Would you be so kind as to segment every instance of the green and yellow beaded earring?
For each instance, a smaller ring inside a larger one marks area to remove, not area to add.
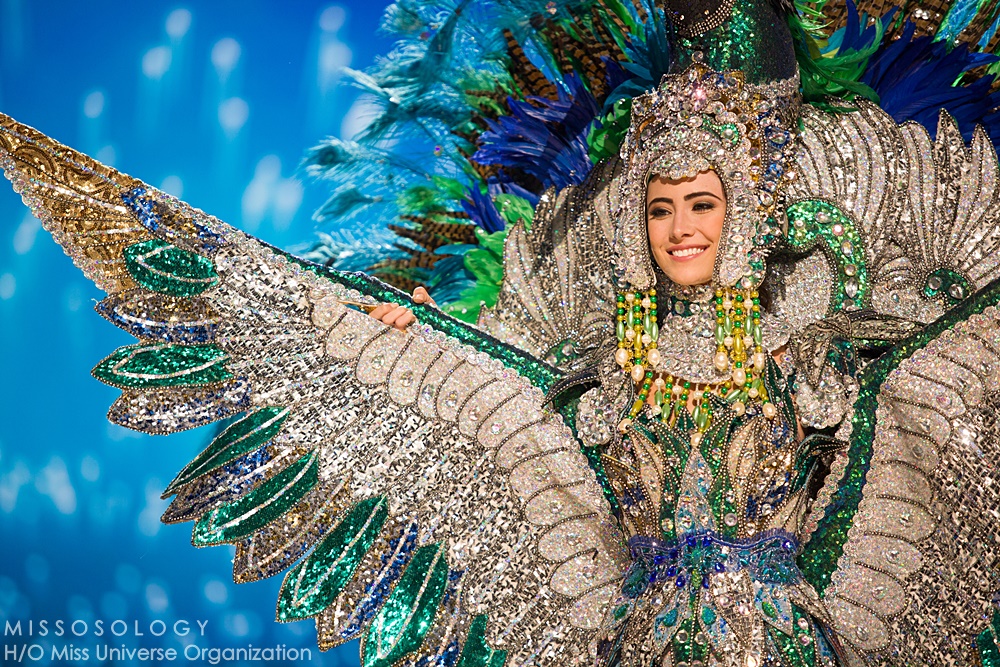
[[[639,291],[628,291],[617,295],[617,315],[616,332],[618,343],[615,359],[640,387],[639,395],[632,407],[631,416],[637,415],[648,397],[653,381],[653,369],[659,364],[660,354],[657,348],[657,340],[659,336],[659,327],[657,319],[657,298],[655,288],[651,288],[644,293]]]
[[[727,397],[737,414],[744,414],[747,399],[760,400],[764,415],[772,419],[778,412],[769,399],[763,381],[763,375],[767,360],[763,345],[759,294],[755,289],[743,290],[719,288],[715,294],[716,316],[715,336],[717,347],[714,362],[716,368],[721,372],[731,371],[733,390]]]

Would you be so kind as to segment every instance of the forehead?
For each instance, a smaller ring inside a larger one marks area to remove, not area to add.
[[[714,171],[701,172],[695,176],[679,180],[671,180],[654,175],[650,178],[647,188],[647,200],[659,197],[672,198],[676,196],[682,197],[693,192],[709,192],[720,197],[725,196],[722,183]]]

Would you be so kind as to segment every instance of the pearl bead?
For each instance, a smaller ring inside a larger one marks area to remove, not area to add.
[[[662,410],[659,405],[654,404],[651,408],[651,411],[653,415],[657,415],[661,414]]]
[[[652,367],[658,366],[661,360],[661,356],[658,350],[654,348],[648,351],[647,356],[649,363]],[[662,380],[658,380],[661,384],[662,384]]]
[[[714,361],[715,367],[720,371],[724,371],[728,369],[729,363],[728,355],[724,352],[718,352],[715,356]]]
[[[648,309],[651,307],[651,303],[650,299],[647,297],[642,299],[641,304],[643,308]]]
[[[766,418],[772,419],[776,416],[777,410],[773,403],[768,402],[763,405],[763,412]]]
[[[733,410],[737,416],[742,416],[746,413],[746,408],[742,401],[735,401],[732,406]]]
[[[674,396],[678,397],[682,395],[683,391],[683,387],[680,384],[676,384],[673,388],[672,392]]]
[[[754,342],[752,336],[744,336],[743,339],[744,346],[748,349],[752,349]]]
[[[645,372],[644,368],[641,364],[637,364],[632,367],[631,374],[634,381],[638,382],[644,378]]]
[[[724,300],[722,305],[724,310],[728,311],[732,309],[733,307],[733,303],[729,298],[725,299]]]
[[[742,368],[734,368],[732,374],[733,381],[736,386],[742,387],[746,382],[746,371]]]
[[[752,387],[748,392],[749,397],[754,398],[756,398],[759,394],[759,393],[756,387]]]
[[[657,377],[654,381],[653,385],[657,390],[661,390],[665,387],[665,383],[662,377]],[[650,357],[650,361],[652,364],[652,357]]]
[[[629,353],[627,349],[623,348],[619,348],[615,354],[615,359],[618,364],[623,367],[627,362],[629,358]]]
[[[765,367],[766,363],[766,355],[762,352],[758,352],[753,354],[753,359],[752,359],[754,367],[762,371]]]
[[[648,333],[644,333],[641,337],[641,341],[643,345],[647,345],[647,346],[652,342],[652,338],[651,337]]]
[[[734,342],[732,336],[726,336],[724,339],[723,343],[727,348],[731,348]]]
[[[625,333],[625,337],[630,341],[634,339],[636,334],[634,330],[632,329],[627,329]]]

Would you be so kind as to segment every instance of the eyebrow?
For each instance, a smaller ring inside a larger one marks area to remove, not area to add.
[[[684,202],[702,196],[708,196],[720,201],[722,201],[720,197],[708,191],[698,191],[700,192],[689,193],[683,197]],[[647,207],[657,202],[661,202],[669,204],[673,204],[674,203],[673,199],[664,197],[658,197],[648,202]]]

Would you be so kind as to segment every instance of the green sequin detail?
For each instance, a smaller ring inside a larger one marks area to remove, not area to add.
[[[652,442],[659,444],[662,448],[666,457],[676,457],[676,465],[671,466],[663,481],[663,494],[664,500],[661,504],[659,516],[662,539],[668,542],[677,541],[677,527],[674,522],[677,498],[682,481],[680,475],[686,466],[691,450],[689,437],[684,429],[690,430],[689,424],[690,420],[685,421],[686,409],[680,413],[674,428],[657,420],[649,425],[655,431],[655,435],[645,429],[641,420],[645,419],[645,415],[640,415],[640,421],[633,423],[633,428],[642,433]],[[667,497],[673,500],[667,501]]]
[[[123,252],[126,268],[139,285],[152,291],[185,297],[199,294],[218,283],[218,278],[213,262],[209,259],[181,249],[159,239],[153,239],[129,246]]]
[[[447,587],[448,568],[444,545],[437,543],[419,549],[386,602],[376,615],[364,634],[361,664],[365,667],[391,667],[418,649],[433,623],[438,607]]]
[[[280,621],[298,620],[317,615],[330,605],[354,575],[360,563],[382,530],[388,515],[387,503],[383,497],[375,497],[359,502],[315,549],[309,557],[290,571],[284,579],[278,601],[277,616]]]
[[[507,656],[507,652],[493,649],[488,646],[485,636],[488,620],[486,614],[475,617],[470,625],[469,631],[456,667],[503,667]]]
[[[724,141],[728,141],[732,146],[736,146],[740,142],[741,135],[736,124],[732,123],[718,124],[714,124],[706,116],[703,120],[702,126]]]
[[[305,496],[318,482],[318,456],[315,452],[305,455],[282,471],[240,499],[226,504],[203,515],[194,527],[192,541],[195,546],[206,546],[230,542],[249,536],[289,510]]]
[[[750,84],[768,83],[793,76],[795,72],[795,54],[787,26],[766,1],[756,0],[752,2],[734,2],[730,16],[720,26],[696,37],[677,39],[674,56],[680,68],[685,67],[693,61],[696,53],[701,55],[702,61],[716,71],[741,70]]]
[[[698,661],[706,662],[708,658],[709,643],[703,640],[699,642],[694,639],[701,634],[700,626],[693,617],[683,620],[677,632],[673,637],[674,664],[687,663]]]
[[[288,408],[270,407],[258,410],[229,426],[203,451],[182,470],[164,492],[169,494],[198,477],[259,448],[274,437],[279,431],[289,412]]]
[[[788,636],[783,632],[772,627],[768,627],[768,635],[777,648],[783,658],[782,665],[786,667],[816,667],[815,642],[813,635],[813,625],[809,617],[793,604],[792,606],[793,616],[792,636]],[[804,627],[800,627],[800,620],[805,620]]]
[[[665,311],[681,317],[690,317],[696,315],[699,311],[692,308],[692,302],[669,294],[661,297],[661,302],[665,302]]]
[[[220,382],[232,379],[233,375],[225,369],[224,364],[228,357],[224,351],[214,345],[138,344],[120,348],[97,365],[92,372],[97,379],[109,385],[121,388],[142,389],[201,385]]]
[[[794,247],[805,251],[822,242],[828,257],[832,258],[838,273],[834,290],[832,307],[835,312],[846,308],[859,307],[868,301],[870,288],[861,238],[852,220],[833,204],[819,200],[805,200],[788,207],[786,212],[789,222],[788,241]]]
[[[929,298],[942,298],[946,305],[950,307],[956,305],[973,292],[970,282],[960,274],[950,269],[941,268],[934,271],[927,277],[923,291],[924,295]]]
[[[821,595],[825,592],[840,557],[856,512],[862,497],[862,492],[872,456],[876,422],[877,399],[881,386],[890,373],[913,354],[957,324],[1000,302],[1000,280],[997,280],[918,333],[902,342],[867,366],[858,378],[859,394],[854,406],[853,426],[847,466],[838,488],[817,527],[798,559],[800,569],[805,577]]]
[[[578,358],[579,356],[574,343],[573,339],[566,339],[554,345],[550,348],[544,356],[546,362],[555,366],[562,366]]]
[[[991,624],[982,632],[976,636],[976,644],[983,667],[1000,667],[1000,648],[998,648],[998,636],[1000,636],[1000,612],[994,612]]]
[[[337,271],[306,261],[273,248],[275,253],[322,278],[355,290],[380,302],[392,302],[401,304],[412,310],[418,321],[502,362],[506,367],[514,370],[531,381],[533,385],[545,392],[564,375],[558,369],[486,334],[472,325],[456,319],[429,305],[414,303],[410,296],[401,291],[363,273],[349,273]]]

